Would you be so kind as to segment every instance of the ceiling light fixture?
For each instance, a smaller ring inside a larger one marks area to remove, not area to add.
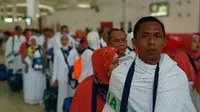
[[[90,8],[91,7],[90,4],[83,3],[79,3],[77,6],[77,7],[82,8]]]
[[[3,20],[7,23],[12,23],[13,21],[13,19],[11,18],[6,18]]]

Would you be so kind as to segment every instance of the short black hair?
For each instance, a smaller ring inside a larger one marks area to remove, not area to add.
[[[65,28],[69,29],[68,28],[68,26],[66,25],[62,25],[60,29],[61,29],[61,31]]]
[[[67,35],[62,35],[60,39],[62,40],[64,38],[70,39],[69,38]]]
[[[20,31],[18,30],[22,27],[18,25],[16,27],[15,25],[15,30],[18,31]]]
[[[165,36],[165,30],[164,25],[160,20],[156,18],[151,16],[146,16],[148,17],[143,17],[136,23],[134,27],[134,32],[133,30],[134,34],[134,35],[132,36],[137,37],[137,33],[139,32],[140,26],[142,23],[149,22],[156,22],[160,24],[162,28],[164,34]]]
[[[108,35],[108,39],[107,37],[108,41],[111,41],[112,37],[113,36],[111,36],[114,31],[122,31],[124,34],[124,31],[120,29],[116,28],[112,28],[114,29],[109,30]]]
[[[4,34],[5,35],[11,36],[11,33],[9,31],[5,31]]]
[[[106,29],[112,30],[108,27],[102,27],[99,31],[99,35],[103,35],[102,34],[105,30]]]
[[[44,28],[43,30],[43,34],[45,32],[50,32],[54,33],[54,30],[50,28]]]
[[[24,36],[26,36],[26,33],[29,31],[31,31],[31,29],[26,28],[23,33]]]

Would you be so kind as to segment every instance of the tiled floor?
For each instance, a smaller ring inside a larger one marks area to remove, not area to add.
[[[11,93],[8,87],[7,82],[4,81],[3,83],[1,80],[0,85],[0,112],[44,112],[44,110],[38,105],[29,105],[24,103],[23,98],[22,92],[15,93]]]

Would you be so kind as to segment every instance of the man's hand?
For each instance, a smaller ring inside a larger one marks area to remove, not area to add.
[[[56,80],[57,81],[53,82],[52,86],[53,88],[57,88],[58,86],[58,81]]]
[[[117,58],[113,58],[113,60],[110,66],[109,70],[107,74],[109,76],[111,76],[112,72],[118,65],[119,59]]]
[[[28,64],[25,64],[25,73],[29,73],[28,72],[29,67]]]

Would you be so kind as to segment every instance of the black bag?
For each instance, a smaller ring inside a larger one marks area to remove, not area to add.
[[[10,90],[14,92],[19,91],[21,91],[23,87],[23,84],[22,73],[15,73],[14,75],[12,70],[8,70],[8,79],[7,79]]]
[[[6,80],[7,78],[7,69],[5,65],[1,64],[0,67],[0,80]]]

